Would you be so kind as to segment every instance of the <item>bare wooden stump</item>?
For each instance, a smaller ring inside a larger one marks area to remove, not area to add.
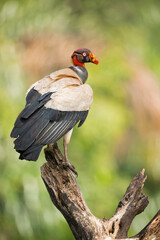
[[[53,203],[57,208],[63,215],[68,223],[74,235],[76,240],[107,240],[116,239],[153,240],[160,240],[160,212],[159,210],[155,216],[142,231],[135,236],[130,238],[127,237],[127,234],[134,217],[144,211],[148,204],[149,203],[148,198],[145,194],[142,193],[142,189],[147,176],[144,175],[144,169],[138,174],[134,177],[126,191],[126,192],[122,199],[119,203],[115,213],[109,220],[105,219],[100,219],[94,216],[89,209],[84,200],[82,194],[78,185],[76,179],[73,174],[69,168],[64,168],[62,162],[64,158],[56,143],[49,148],[45,148],[45,156],[47,161],[41,168],[41,175]]]

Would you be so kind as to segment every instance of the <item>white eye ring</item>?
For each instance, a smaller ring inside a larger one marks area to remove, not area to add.
[[[86,52],[83,52],[83,56],[85,57],[87,55]]]

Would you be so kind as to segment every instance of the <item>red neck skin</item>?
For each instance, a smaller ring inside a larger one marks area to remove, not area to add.
[[[74,56],[72,60],[73,61],[73,65],[76,66],[80,66],[85,67],[84,63],[82,63],[78,61],[76,56]]]

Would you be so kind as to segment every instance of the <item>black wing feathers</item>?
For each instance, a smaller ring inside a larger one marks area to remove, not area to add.
[[[84,114],[83,110],[82,112],[75,111],[73,112],[60,112],[59,110],[59,118],[57,122],[53,122],[55,123],[49,122],[48,124],[38,136],[35,142],[35,144],[40,144],[40,143],[44,145],[56,142],[58,140],[63,136],[77,124],[81,119],[81,118]],[[63,117],[63,118],[61,117],[62,115]]]
[[[27,105],[25,109],[26,109],[21,117],[26,119],[27,118],[31,116],[34,112],[43,106],[44,106],[45,103],[49,100],[50,100],[50,96],[52,95],[52,92],[49,92],[45,94],[40,97],[35,101],[34,102]]]
[[[78,127],[81,127],[85,121],[87,117],[88,113],[88,111],[83,111],[83,114],[80,121],[78,125]]]
[[[32,103],[42,95],[37,91],[34,89],[34,86],[28,93],[26,97],[26,105],[30,103]]]
[[[29,160],[36,161],[39,155],[41,150],[44,145],[53,143],[60,139],[63,136],[70,130],[79,122],[79,127],[83,124],[87,116],[88,111],[61,111],[48,108],[44,106],[46,102],[50,100],[50,96],[54,93],[49,92],[41,96],[33,87],[28,94],[26,98],[26,105],[23,111],[21,112],[16,121],[14,127],[10,136],[16,138],[14,142],[16,151],[20,153],[20,159],[25,159]]]
[[[28,119],[34,112],[34,115],[32,121],[34,121],[34,118],[41,117],[40,114],[42,114],[42,111],[36,111],[39,109],[49,100],[52,93],[53,92],[49,92],[43,95],[40,95],[36,90],[32,89],[31,90],[26,97],[27,104],[26,105],[22,112],[19,115],[14,125],[14,127],[11,133],[11,137],[17,138],[20,133],[21,133],[23,129],[21,129],[23,125],[24,127],[24,124],[26,129],[28,127],[28,123],[26,126],[26,119]],[[30,121],[29,125],[33,124]],[[31,91],[31,96],[30,94]],[[34,95],[35,93],[35,97]]]

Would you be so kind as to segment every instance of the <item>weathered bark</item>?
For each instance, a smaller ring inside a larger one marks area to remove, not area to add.
[[[109,220],[105,219],[100,219],[94,216],[89,209],[86,204],[83,198],[82,194],[75,178],[72,172],[69,168],[64,168],[62,162],[64,159],[62,154],[57,145],[55,144],[49,148],[45,148],[45,156],[47,161],[41,168],[41,173],[43,180],[50,195],[50,197],[53,203],[63,215],[68,223],[74,235],[77,240],[82,240],[123,239],[145,240],[156,239],[160,239],[160,210],[150,222],[140,233],[133,237],[127,239],[127,234],[131,224],[135,216],[142,212],[147,207],[148,203],[148,197],[142,193],[142,190],[146,177],[143,170],[138,174],[134,177],[126,191],[125,195],[119,203],[115,213]]]

